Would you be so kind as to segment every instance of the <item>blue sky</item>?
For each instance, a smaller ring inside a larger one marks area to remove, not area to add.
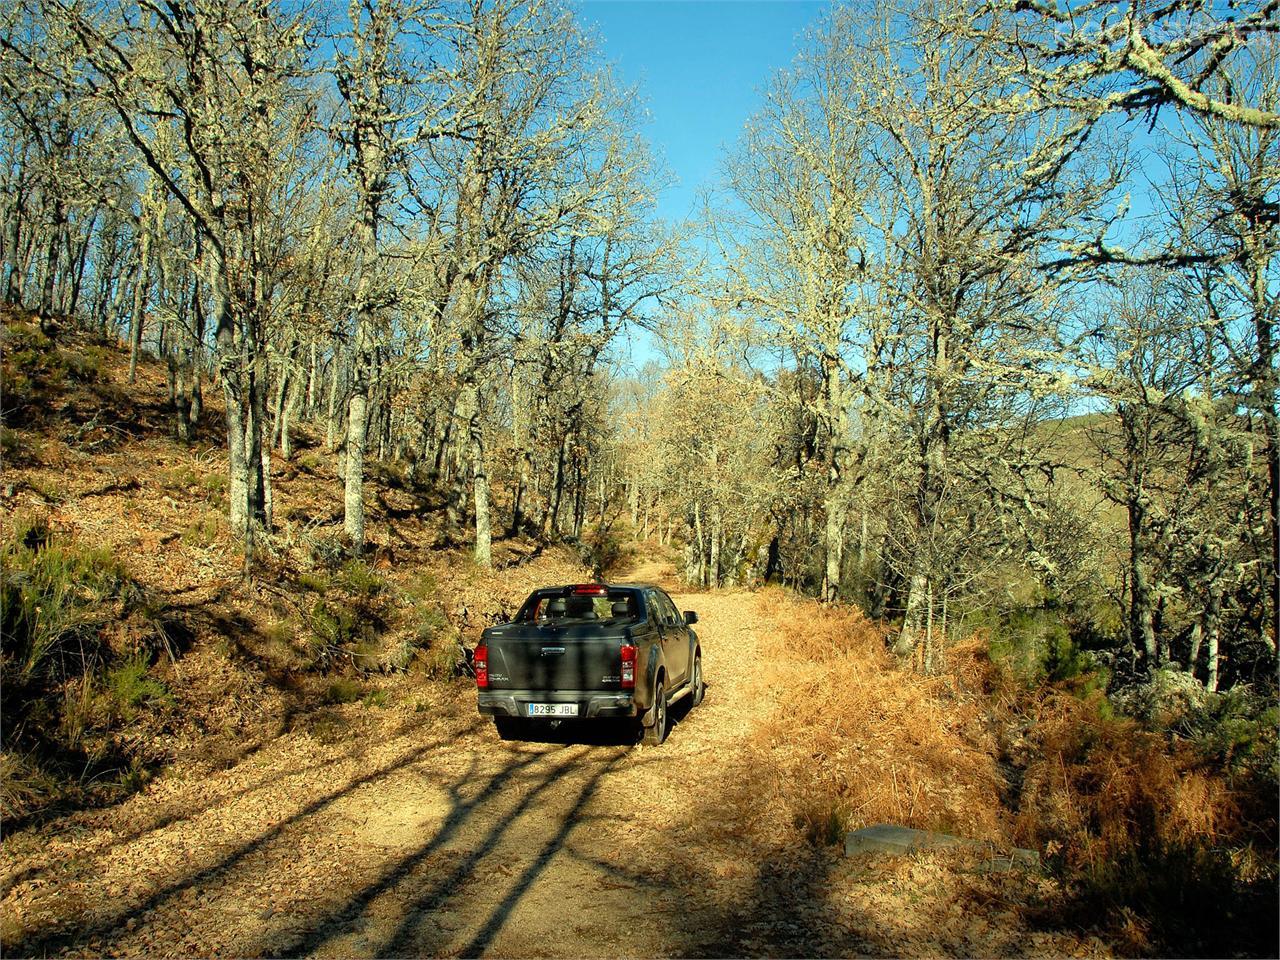
[[[714,181],[723,147],[734,145],[746,120],[757,109],[759,92],[776,70],[789,64],[797,52],[801,34],[829,4],[816,0],[580,0],[580,20],[598,31],[606,58],[615,64],[623,81],[637,86],[651,119],[643,132],[679,182],[660,197],[659,213],[667,219],[680,221],[692,213],[699,189]]]

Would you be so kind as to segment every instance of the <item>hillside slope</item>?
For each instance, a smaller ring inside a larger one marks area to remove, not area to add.
[[[4,424],[1,429],[0,542],[5,543],[6,721],[0,810],[10,825],[78,805],[118,799],[173,761],[216,767],[233,762],[287,729],[320,726],[332,737],[355,735],[361,724],[332,717],[334,703],[365,699],[373,710],[388,702],[412,702],[453,671],[462,640],[520,601],[536,584],[586,578],[577,550],[522,540],[498,541],[493,572],[476,569],[464,549],[441,544],[438,496],[415,486],[390,464],[370,465],[379,482],[367,484],[368,546],[361,561],[345,561],[341,548],[342,491],[333,456],[305,424],[297,429],[294,459],[272,462],[276,526],[250,577],[225,521],[227,474],[219,390],[206,386],[206,407],[193,444],[173,440],[164,366],[144,358],[134,383],[128,383],[126,350],[70,330],[49,341],[29,317],[5,313],[1,344]],[[56,618],[38,593],[67,600]]]

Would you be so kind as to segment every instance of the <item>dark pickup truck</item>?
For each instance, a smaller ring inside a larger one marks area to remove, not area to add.
[[[480,714],[493,716],[499,735],[506,740],[528,732],[533,723],[629,718],[640,723],[644,744],[660,745],[666,737],[668,705],[688,695],[696,707],[704,695],[700,645],[692,626],[698,619],[693,611],[681,614],[665,591],[651,585],[594,583],[542,588],[532,593],[511,622],[486,629],[473,655]]]

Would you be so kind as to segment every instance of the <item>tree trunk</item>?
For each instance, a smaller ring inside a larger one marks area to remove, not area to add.
[[[351,541],[353,551],[357,554],[362,550],[364,538],[363,481],[363,463],[368,415],[367,393],[357,385],[362,376],[357,370],[353,378],[353,387],[348,402],[348,419],[345,444],[344,531]]]
[[[136,382],[136,371],[139,353],[141,348],[150,271],[151,237],[148,219],[144,200],[144,209],[139,228],[139,242],[138,265],[134,288],[133,306],[130,330],[130,357],[128,377],[130,383]]]
[[[707,585],[716,588],[721,587],[721,558],[723,534],[722,513],[719,503],[715,501],[711,507],[709,557],[707,581]]]
[[[66,223],[66,210],[64,202],[60,198],[52,201],[53,215],[46,244],[44,274],[41,286],[40,300],[37,311],[43,329],[45,321],[51,319],[54,311],[55,300],[54,293],[59,265],[59,256],[58,249]]]
[[[299,407],[302,394],[299,378],[291,378],[284,406],[280,415],[280,448],[283,459],[287,461],[291,460],[293,452],[292,448],[291,425]]]
[[[1204,632],[1207,638],[1208,658],[1206,677],[1206,688],[1211,691],[1217,691],[1219,683],[1219,655],[1221,596],[1219,590],[1211,590],[1203,619],[1204,625]]]
[[[329,390],[327,400],[325,449],[329,451],[334,451],[337,433],[338,402],[340,370],[341,366],[341,354],[335,345],[330,362],[331,366],[331,372]]]
[[[473,481],[475,516],[475,540],[474,557],[477,564],[486,568],[492,566],[491,547],[490,490],[485,460],[482,424],[477,411],[472,421],[471,432]]]

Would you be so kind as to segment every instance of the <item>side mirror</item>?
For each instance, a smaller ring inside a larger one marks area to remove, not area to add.
[[[698,622],[698,617],[696,612],[692,611],[684,611],[684,622],[689,626]]]

